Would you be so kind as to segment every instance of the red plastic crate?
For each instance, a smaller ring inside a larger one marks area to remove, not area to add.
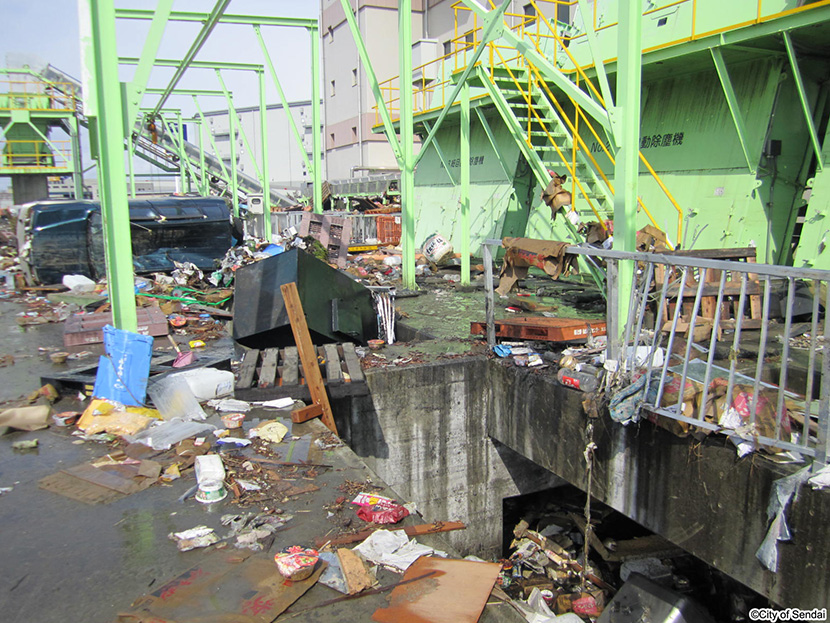
[[[401,219],[400,215],[376,215],[377,233],[377,237],[380,243],[384,245],[398,245],[400,242],[402,229],[401,226]]]

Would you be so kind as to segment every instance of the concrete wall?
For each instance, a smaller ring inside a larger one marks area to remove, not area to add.
[[[486,436],[492,396],[487,383],[487,362],[484,358],[464,362],[366,372],[371,395],[334,404],[338,429],[354,450],[375,472],[407,501],[413,501],[428,520],[459,520],[469,524],[466,530],[447,533],[449,541],[463,555],[501,556],[502,522],[502,500],[506,497],[543,490],[562,483],[558,478]]]
[[[352,447],[380,476],[408,500],[415,501],[428,520],[457,519],[470,523],[468,530],[452,534],[451,542],[462,552],[493,553],[500,547],[502,498],[556,486],[557,476],[585,490],[587,480],[584,459],[586,418],[581,407],[582,394],[559,385],[553,376],[490,362],[480,358],[367,372],[371,395],[347,405],[336,404],[338,426]],[[724,437],[713,436],[701,443],[691,438],[680,438],[649,423],[623,428],[605,416],[594,421],[595,461],[593,496],[782,606],[806,608],[830,606],[830,574],[826,562],[829,541],[830,494],[803,487],[787,514],[793,541],[779,544],[779,573],[764,570],[754,555],[767,529],[766,509],[773,481],[798,469],[777,465],[757,455],[738,462],[734,448]]]

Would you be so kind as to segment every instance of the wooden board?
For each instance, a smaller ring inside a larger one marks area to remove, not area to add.
[[[403,530],[408,536],[413,537],[462,529],[466,529],[466,523],[449,521],[443,522],[438,522],[402,527],[388,527],[384,528],[391,531],[399,530]],[[315,541],[318,548],[322,548],[328,545],[336,546],[354,543],[362,541],[370,536],[376,529],[369,529],[354,533],[331,538],[319,537]]]
[[[298,368],[299,356],[297,348],[292,346],[293,347],[286,347],[284,354],[282,382],[282,386],[295,386],[299,384],[299,372]]]
[[[343,356],[348,374],[352,383],[362,383],[366,381],[356,353],[354,344],[350,343],[344,343],[340,348]]]
[[[58,472],[42,478],[37,485],[43,489],[86,504],[107,504],[123,498],[125,495],[114,490],[82,480],[63,472]]]
[[[477,623],[501,571],[501,565],[496,563],[476,562],[464,560],[451,560],[434,557],[421,557],[407,569],[403,577],[403,582],[390,593],[389,607],[376,610],[371,619],[380,623]]]
[[[514,339],[559,342],[585,341],[589,333],[595,337],[606,335],[606,322],[602,320],[590,320],[536,317],[527,316],[495,321],[495,329],[497,337]],[[472,322],[470,332],[474,335],[486,335],[486,322]]]
[[[270,348],[263,351],[262,356],[262,366],[258,383],[258,386],[262,388],[272,386],[276,384],[277,367],[278,359],[278,348]]]
[[[304,374],[313,402],[322,406],[322,422],[336,435],[337,430],[318,363],[316,351],[311,339],[296,283],[292,282],[280,286],[296,344],[303,367]]]
[[[289,397],[307,401],[311,399],[311,392],[302,372],[297,347],[290,346],[279,350],[278,359],[278,381],[270,385],[262,385],[256,376],[262,371],[254,369],[252,381],[246,386],[238,382],[234,389],[234,396],[239,399],[251,401]],[[358,395],[365,395],[370,393],[353,343],[326,344],[316,349],[317,353],[326,360],[321,369],[330,400]],[[264,357],[265,351],[246,351],[246,353],[258,353]],[[253,360],[255,355],[249,355]]]
[[[348,594],[353,595],[372,587],[375,583],[375,579],[370,573],[364,561],[357,553],[349,549],[343,548],[337,550],[337,554],[343,576],[344,576],[348,592]]]
[[[340,366],[340,358],[336,344],[325,344],[323,348],[325,355],[325,359],[327,382],[328,384],[339,383],[343,382],[343,375]]]
[[[254,376],[256,371],[256,366],[259,359],[259,350],[247,350],[244,354],[238,373],[235,387],[250,388],[253,383]]]

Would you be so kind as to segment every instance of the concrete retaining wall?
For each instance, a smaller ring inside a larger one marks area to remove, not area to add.
[[[584,457],[586,417],[580,404],[585,395],[560,386],[552,376],[480,359],[457,359],[446,363],[368,371],[369,396],[336,406],[338,426],[354,450],[388,483],[410,501],[414,501],[429,520],[461,520],[470,524],[467,530],[452,534],[451,543],[463,553],[493,554],[501,548],[503,498],[553,487],[562,479],[585,490],[586,480]],[[624,428],[604,416],[594,421],[595,461],[593,496],[783,606],[805,608],[830,606],[830,573],[826,562],[830,536],[830,493],[802,489],[787,514],[794,541],[779,544],[779,573],[763,569],[754,555],[767,529],[766,509],[773,481],[798,468],[776,465],[757,455],[738,461],[733,446],[723,436],[713,436],[700,443],[691,438],[680,438],[649,423]]]

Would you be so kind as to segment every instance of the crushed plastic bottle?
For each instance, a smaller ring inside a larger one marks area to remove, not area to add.
[[[564,368],[559,370],[557,377],[560,383],[568,387],[574,388],[587,393],[595,391],[599,385],[599,381],[597,377],[587,372],[567,369]]]

